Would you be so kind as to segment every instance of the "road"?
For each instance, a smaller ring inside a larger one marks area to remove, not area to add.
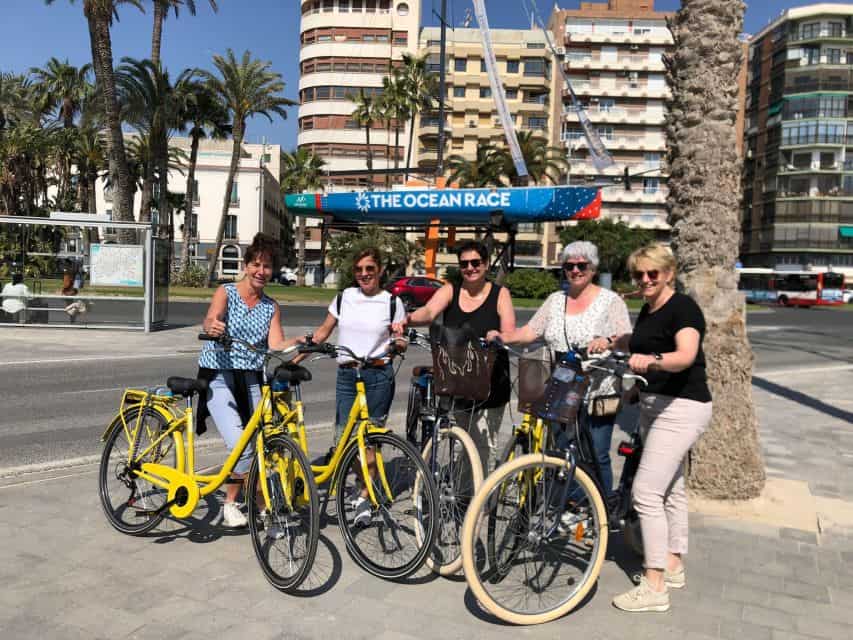
[[[0,417],[0,469],[98,454],[100,434],[115,413],[124,387],[161,384],[168,375],[191,376],[195,374],[198,343],[193,341],[193,329],[187,328],[144,336],[138,333],[44,330],[31,329],[17,335],[11,346],[0,352],[0,364],[4,372],[0,379],[0,397],[5,401]],[[828,310],[777,309],[749,314],[750,337],[756,356],[756,376],[788,368],[814,368],[831,372],[840,368],[853,368],[853,313]],[[326,361],[312,364],[314,380],[305,386],[308,424],[329,424],[334,418],[334,364]],[[323,307],[291,304],[283,306],[283,319],[290,335],[316,325],[325,314]],[[429,362],[428,354],[412,352],[402,366],[393,412],[404,410],[411,366]],[[195,324],[204,312],[204,303],[178,303],[173,310],[188,325]],[[530,317],[532,310],[519,311],[521,323]],[[214,429],[203,438],[218,438]]]

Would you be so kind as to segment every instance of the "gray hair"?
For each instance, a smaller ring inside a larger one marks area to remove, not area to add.
[[[587,260],[591,265],[593,270],[598,270],[599,258],[597,246],[591,242],[585,241],[575,241],[565,246],[561,253],[561,263],[565,263],[566,260],[571,257],[581,257]]]

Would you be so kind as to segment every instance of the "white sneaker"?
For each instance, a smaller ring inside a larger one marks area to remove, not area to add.
[[[372,506],[369,500],[360,496],[351,503],[354,513],[353,523],[357,526],[364,527],[368,526],[372,519]]]
[[[245,527],[248,523],[246,516],[242,513],[236,503],[230,502],[223,503],[223,517],[222,521],[225,526],[233,528]]]

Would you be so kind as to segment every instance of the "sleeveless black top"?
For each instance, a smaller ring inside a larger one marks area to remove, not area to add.
[[[459,305],[460,287],[454,285],[452,301],[445,311],[443,317],[443,324],[448,327],[457,327],[468,326],[476,336],[484,338],[489,331],[493,330],[500,331],[500,317],[498,313],[498,299],[502,286],[491,282],[491,289],[485,301],[476,309],[470,313],[462,310]],[[479,406],[485,408],[501,407],[509,401],[511,394],[511,384],[508,353],[504,350],[500,350],[497,354],[491,380],[491,391],[488,399]]]

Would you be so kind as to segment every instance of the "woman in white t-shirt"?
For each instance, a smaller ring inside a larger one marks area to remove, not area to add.
[[[360,373],[365,385],[369,415],[374,422],[383,423],[389,411],[395,390],[394,372],[390,358],[379,358],[387,352],[392,322],[400,322],[405,316],[405,306],[380,287],[383,270],[379,250],[371,247],[360,251],[355,257],[353,263],[353,273],[357,286],[350,287],[340,292],[329,306],[326,320],[313,334],[313,340],[318,343],[326,341],[334,328],[338,327],[338,344],[345,346],[361,357],[374,358]],[[349,356],[339,356],[336,389],[336,440],[340,437],[347,422],[355,397],[356,372]],[[406,346],[401,342],[397,347],[402,349]]]

